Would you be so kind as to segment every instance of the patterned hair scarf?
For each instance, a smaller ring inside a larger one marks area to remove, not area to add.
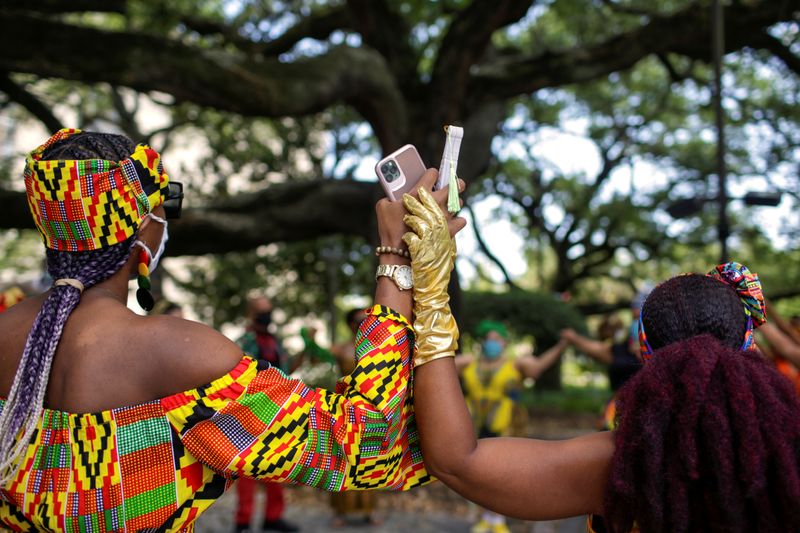
[[[766,306],[761,284],[757,274],[750,272],[746,266],[736,262],[731,262],[719,265],[710,271],[707,275],[732,287],[736,292],[743,306],[744,312],[748,318],[743,342],[741,350],[755,349],[753,330],[766,322]],[[645,362],[653,356],[653,350],[647,339],[643,324],[642,313],[639,317],[639,340],[642,357]]]
[[[28,203],[36,225],[47,248],[60,251],[84,251],[100,249],[125,241],[135,233],[144,217],[165,201],[169,179],[162,165],[159,153],[146,145],[139,144],[127,159],[120,161],[111,161],[100,159],[74,160],[42,160],[42,154],[52,145],[81,131],[77,129],[62,129],[28,155],[24,174]]]

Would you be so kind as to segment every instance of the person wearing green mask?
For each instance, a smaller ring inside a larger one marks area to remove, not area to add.
[[[508,356],[506,350],[509,338],[508,328],[501,322],[485,320],[478,324],[475,334],[480,341],[479,356],[461,355],[456,358],[456,366],[460,372],[465,397],[479,438],[506,436],[511,436],[514,425],[514,413],[523,379],[528,378],[536,379],[555,363],[561,356],[569,343],[563,339],[538,357],[531,353],[518,357]],[[480,519],[471,529],[471,533],[505,533],[509,531],[504,516],[484,510]]]

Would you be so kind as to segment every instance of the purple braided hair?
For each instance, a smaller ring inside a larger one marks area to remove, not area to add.
[[[53,286],[36,317],[30,332],[8,397],[0,414],[0,486],[14,475],[18,466],[17,461],[24,452],[36,428],[47,388],[52,362],[66,322],[71,313],[80,301],[81,292],[72,285]],[[72,278],[79,280],[87,288],[105,280],[120,270],[129,258],[135,235],[124,242],[103,249],[87,252],[59,252],[47,249],[47,265],[49,274],[55,279]],[[124,136],[93,133],[82,133],[52,147],[45,159],[87,159],[91,158],[122,159],[128,156],[136,146]]]

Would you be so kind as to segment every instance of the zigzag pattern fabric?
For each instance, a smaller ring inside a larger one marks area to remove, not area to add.
[[[357,370],[337,384],[337,393],[310,388],[263,362],[258,362],[247,356],[229,373],[207,385],[144,404],[91,414],[74,414],[45,409],[15,479],[0,491],[0,526],[16,531],[99,532],[108,531],[192,531],[194,522],[241,475],[261,480],[305,484],[329,491],[384,488],[406,490],[432,480],[423,465],[412,408],[411,387],[411,355],[414,331],[405,319],[386,307],[374,306],[362,324],[357,340]]]
[[[159,153],[146,145],[139,144],[129,158],[118,162],[99,159],[50,161],[41,159],[42,154],[52,145],[77,133],[79,129],[62,129],[28,155],[24,174],[28,203],[37,227],[47,248],[61,251],[84,251],[104,248],[124,241],[133,235],[144,217],[163,202],[166,195],[169,178],[163,168]]]

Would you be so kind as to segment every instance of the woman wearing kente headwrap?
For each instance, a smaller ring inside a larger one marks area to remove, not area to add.
[[[642,342],[647,359],[642,369],[620,390],[617,428],[612,432],[600,432],[564,441],[507,438],[477,439],[460,390],[454,359],[458,327],[444,307],[435,321],[415,321],[414,328],[432,342],[418,343],[415,352],[414,401],[426,467],[446,485],[476,503],[506,515],[534,521],[587,514],[603,516],[590,524],[596,531],[691,532],[749,532],[800,531],[800,401],[789,383],[752,347],[752,329],[765,320],[759,279],[740,264],[732,263],[718,267],[709,275],[688,274],[669,279],[651,291],[642,309]],[[450,272],[452,241],[433,200],[421,192],[420,201],[404,198],[411,214],[407,221],[413,232],[406,236],[415,270],[428,269],[415,263],[437,249],[443,258],[438,265],[441,284],[415,296],[415,305],[425,305],[446,295],[447,279],[441,272]]]
[[[137,299],[143,307],[152,307],[148,281],[165,245],[168,218],[179,214],[183,187],[170,181],[155,150],[121,136],[62,130],[28,156],[24,177],[29,205],[47,249],[47,267],[55,283],[45,294],[28,298],[0,315],[0,529],[18,531],[192,531],[195,519],[239,478],[307,484],[330,491],[379,488],[408,489],[431,479],[422,464],[409,392],[414,334],[406,318],[411,316],[411,292],[401,278],[382,275],[376,282],[375,305],[368,310],[356,341],[356,370],[338,383],[336,393],[308,387],[265,362],[253,360],[221,334],[201,324],[166,315],[140,316],[126,308],[129,278],[138,277]],[[402,248],[404,204],[382,200],[376,207],[381,245]],[[383,270],[408,272],[408,258],[384,253],[379,259]],[[453,233],[465,225],[462,219],[450,218]],[[429,280],[414,275],[414,281],[424,291]],[[443,205],[447,199],[447,189],[433,193]]]

